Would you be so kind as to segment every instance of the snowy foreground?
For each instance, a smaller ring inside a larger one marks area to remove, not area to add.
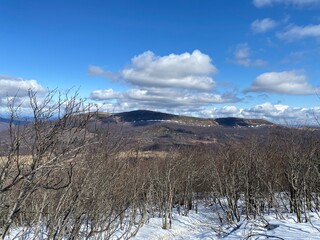
[[[136,236],[129,239],[140,240],[193,240],[202,239],[206,240],[213,239],[241,239],[256,240],[269,239],[302,240],[307,240],[320,239],[320,213],[310,213],[308,217],[311,221],[304,223],[297,223],[293,214],[284,214],[282,219],[277,218],[275,214],[265,215],[256,219],[248,220],[243,216],[243,220],[236,224],[232,225],[227,223],[221,224],[217,215],[212,207],[199,204],[198,213],[193,210],[189,212],[188,216],[183,216],[174,211],[173,213],[172,228],[169,230],[162,229],[162,219],[158,217],[150,218],[138,232]],[[47,239],[44,234],[35,237],[32,231],[22,236],[21,234],[25,229],[19,228],[14,230],[5,238],[6,240],[19,239],[19,240],[36,239],[42,240]],[[113,235],[112,240],[121,240],[123,239],[121,230]],[[99,239],[103,240],[110,239],[104,235],[100,236],[93,236],[89,238],[93,240]],[[80,238],[83,239],[88,239],[88,238]]]
[[[192,240],[199,239],[278,239],[292,239],[297,240],[320,239],[320,218],[316,213],[310,214],[311,222],[305,223],[297,223],[292,215],[286,215],[286,220],[277,220],[275,215],[268,215],[264,216],[264,219],[254,220],[246,220],[241,222],[237,225],[231,226],[226,224],[221,226],[211,207],[200,206],[198,214],[191,210],[188,217],[179,215],[175,213],[173,217],[172,229],[168,230],[161,229],[161,218],[153,218],[140,229],[137,235],[133,239],[137,240],[150,239],[154,240],[177,239],[188,239]]]

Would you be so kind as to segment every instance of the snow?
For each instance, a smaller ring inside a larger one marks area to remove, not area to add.
[[[209,127],[215,126],[213,125],[207,124],[203,124],[187,122],[180,121],[174,120],[166,120],[161,119],[157,120],[146,120],[132,121],[132,123],[137,123],[154,122],[160,122],[171,123],[175,123],[183,125],[191,126],[206,127],[206,128]]]
[[[161,218],[153,218],[138,232],[137,236],[133,238],[134,240],[143,239],[157,240],[174,239],[215,239],[216,234],[212,228],[212,224],[214,220],[214,217],[209,208],[204,208],[202,207],[197,215],[194,211],[190,212],[188,216],[184,216],[174,213],[172,223],[172,229],[166,230],[161,228],[162,225]]]
[[[265,215],[256,219],[246,220],[244,215],[240,222],[231,225],[226,223],[221,224],[214,208],[203,203],[198,205],[198,213],[191,209],[188,216],[179,215],[174,209],[172,224],[172,228],[168,230],[162,229],[162,219],[158,217],[150,218],[138,232],[136,236],[130,239],[137,240],[205,240],[224,239],[237,240],[241,239],[256,240],[271,239],[300,240],[313,240],[320,239],[320,218],[319,213],[313,212],[308,215],[310,221],[303,223],[297,223],[294,215],[289,213],[284,215],[284,219],[277,218],[275,214]],[[6,240],[17,239],[32,239],[34,232],[24,232],[24,228],[18,228],[11,232],[9,236],[5,238]],[[111,239],[118,240],[121,235],[121,231]],[[109,239],[106,237],[96,237],[89,239]],[[45,239],[45,233],[42,237],[35,239]]]
[[[198,215],[192,209],[187,217],[173,213],[172,229],[166,230],[162,229],[162,225],[161,218],[153,218],[141,228],[137,234],[133,239],[138,240],[150,239],[151,240],[192,240],[200,239],[204,240],[221,239],[260,239],[282,239],[289,240],[293,239],[297,240],[320,239],[320,217],[315,213],[310,216],[311,222],[303,223],[297,223],[295,220],[293,215],[287,214],[285,220],[277,219],[276,215],[274,214],[267,215],[262,218],[254,220],[242,220],[236,225],[220,224],[220,223],[212,208],[203,205],[199,206]]]

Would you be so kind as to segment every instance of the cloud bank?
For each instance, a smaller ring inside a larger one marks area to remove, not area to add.
[[[120,79],[126,83],[130,90],[118,92],[111,89],[98,89],[91,92],[90,98],[97,101],[104,101],[107,103],[111,103],[121,109],[129,108],[133,109],[137,107],[139,108],[164,110],[173,111],[177,108],[187,111],[194,109],[198,109],[204,105],[227,103],[240,101],[240,99],[231,93],[219,94],[215,89],[216,83],[211,76],[218,72],[216,66],[212,64],[212,59],[207,55],[198,50],[196,50],[191,53],[174,54],[170,54],[166,56],[156,56],[152,51],[147,51],[131,59],[130,65],[122,69],[116,74],[104,70],[100,67],[94,66],[89,66],[89,74],[104,77],[110,79]]]
[[[316,116],[320,116],[320,107],[305,108],[299,107],[291,107],[287,105],[279,104],[273,104],[269,102],[261,103],[250,108],[238,108],[235,106],[226,106],[219,108],[207,109],[200,112],[203,117],[217,118],[215,117],[235,117],[248,118],[265,119],[274,122],[284,124],[298,125],[313,124],[317,124]]]

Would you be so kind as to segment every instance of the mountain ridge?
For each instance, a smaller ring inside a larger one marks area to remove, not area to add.
[[[123,122],[131,123],[137,125],[146,123],[166,121],[169,122],[173,122],[185,124],[200,125],[210,126],[243,127],[271,126],[275,126],[276,124],[266,120],[262,119],[253,119],[232,117],[214,118],[205,118],[179,115],[148,110],[135,110],[133,111],[109,114],[101,112],[97,114],[99,119],[108,122],[112,122],[116,123]]]
[[[217,126],[234,127],[247,127],[270,126],[274,126],[278,125],[267,120],[259,119],[240,118],[234,117],[212,118],[205,118],[172,114],[170,113],[165,113],[157,111],[145,110],[135,110],[132,111],[116,113],[98,112],[95,118],[105,123],[129,123],[135,126],[147,125],[158,122],[171,122],[179,124],[200,126],[211,127]],[[0,132],[9,128],[10,120],[5,118],[0,117]],[[23,121],[18,121],[14,121],[15,125],[27,124],[29,122]]]

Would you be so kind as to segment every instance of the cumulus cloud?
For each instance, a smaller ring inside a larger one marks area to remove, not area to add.
[[[202,53],[198,50],[196,50],[191,53],[176,54],[172,54],[165,56],[156,56],[152,51],[147,51],[133,58],[130,65],[122,69],[118,75],[117,73],[117,78],[120,78],[133,85],[148,87],[171,88],[191,89],[202,90],[210,90],[214,88],[215,83],[211,76],[217,72],[217,68],[212,63],[211,58],[207,55]],[[115,78],[115,74],[108,72],[97,66],[89,66],[89,73],[92,75],[100,76],[108,78]]]
[[[261,103],[250,108],[238,108],[235,106],[231,105],[220,108],[214,108],[202,110],[200,113],[201,116],[210,118],[227,117],[253,118],[260,119],[265,119],[271,121],[275,123],[288,124],[298,125],[313,124],[318,124],[314,116],[320,116],[320,108],[318,107],[307,108],[297,107],[291,107],[287,105],[281,104],[273,104],[269,102]]]
[[[9,76],[4,75],[0,75],[0,112],[5,115],[9,112],[7,106],[8,100],[12,100],[14,98],[15,105],[17,106],[19,105],[23,111],[24,114],[29,114],[30,107],[28,95],[28,91],[31,90],[38,93],[44,93],[45,89],[35,80],[29,80],[21,78],[17,78]]]
[[[261,59],[252,59],[251,56],[251,50],[248,44],[246,43],[242,43],[237,45],[234,51],[233,62],[239,65],[241,65],[247,67],[254,67],[266,65],[266,61],[265,61]]]
[[[278,4],[282,4],[287,6],[304,7],[308,7],[313,6],[320,5],[320,0],[253,0],[253,4],[258,8],[269,7],[271,7]]]
[[[19,97],[23,97],[28,95],[28,90],[32,90],[40,93],[45,91],[45,89],[35,80],[28,80],[20,78],[15,78],[7,76],[0,76],[0,97],[11,97],[15,96]]]
[[[252,22],[251,24],[251,28],[254,33],[263,33],[273,29],[277,26],[277,22],[269,18],[265,18],[263,19],[258,19]]]
[[[281,113],[289,109],[289,105],[277,104],[274,105],[269,102],[267,102],[260,105],[257,105],[253,107],[248,111],[253,112],[256,114],[270,114],[273,116],[279,115]]]
[[[242,113],[244,117],[248,117],[253,116],[256,118],[263,118],[275,122],[294,124],[311,124],[315,123],[314,114],[320,114],[319,110],[315,107],[313,108],[291,107],[287,105],[279,104],[273,104],[269,102],[264,103],[248,109],[244,109]]]
[[[292,25],[290,26],[285,30],[277,34],[278,38],[290,41],[297,40],[305,38],[320,38],[320,24],[316,25],[298,26]]]
[[[90,98],[96,100],[102,100],[113,99],[122,98],[122,93],[118,92],[116,92],[112,89],[107,89],[103,90],[96,90],[91,92]]]
[[[313,86],[308,83],[307,78],[304,74],[299,73],[295,71],[284,71],[282,72],[267,72],[262,74],[257,77],[253,83],[245,92],[266,92],[282,94],[297,95],[307,95],[314,94],[319,92],[320,88]]]
[[[164,89],[162,88],[134,88],[122,93],[115,92],[111,89],[103,90],[96,90],[91,93],[91,98],[95,100],[110,102],[116,100],[116,105],[123,106],[125,105],[129,107],[136,106],[141,109],[164,109],[172,111],[175,108],[192,109],[201,107],[212,104],[219,104],[224,103],[237,102],[241,100],[233,94],[219,94],[199,92],[191,92],[187,90],[183,91],[175,89],[169,88]]]
[[[235,102],[241,101],[232,93],[219,94],[214,88],[216,84],[212,77],[217,72],[217,68],[213,65],[210,57],[196,49],[193,53],[172,54],[165,56],[156,56],[152,51],[147,51],[131,59],[131,63],[122,69],[116,74],[111,73],[104,70],[100,67],[94,66],[89,66],[89,74],[96,76],[101,76],[110,79],[120,79],[129,86],[129,90],[117,92],[112,89],[101,90],[96,90],[91,93],[91,99],[113,105],[122,110],[129,108],[126,110],[138,108],[140,109],[167,110],[174,113],[176,108],[181,112],[190,112],[208,105]]]

